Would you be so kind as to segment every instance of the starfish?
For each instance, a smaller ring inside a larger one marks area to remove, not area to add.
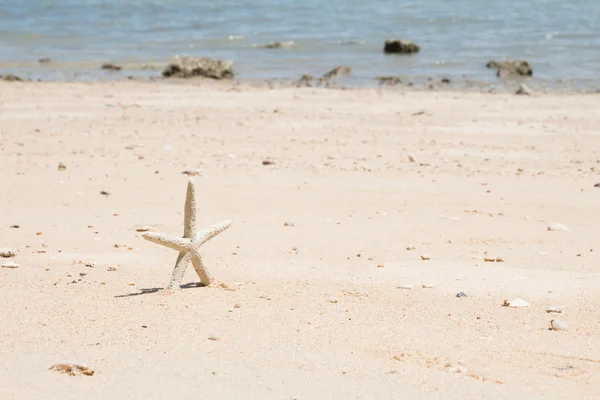
[[[196,232],[196,214],[197,210],[195,196],[195,187],[193,179],[189,179],[185,204],[184,227],[184,232],[183,237],[174,237],[159,233],[146,233],[142,234],[143,238],[151,242],[179,251],[179,252],[168,289],[173,290],[178,290],[190,260],[203,285],[207,286],[211,284],[213,280],[210,274],[203,263],[199,253],[199,247],[228,228],[231,224],[230,220],[220,222],[200,231]]]

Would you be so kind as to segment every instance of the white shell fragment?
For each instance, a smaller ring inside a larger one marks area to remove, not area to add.
[[[3,268],[19,268],[20,266],[21,265],[17,263],[11,260],[11,261],[4,263],[0,266]]]
[[[522,299],[518,298],[511,300],[504,300],[504,304],[503,305],[507,307],[517,308],[528,307],[529,303]]]
[[[552,330],[557,331],[561,330],[562,331],[566,331],[568,330],[568,326],[565,322],[553,319],[552,321],[551,319],[550,325]]]
[[[547,231],[563,231],[568,232],[569,230],[570,229],[566,226],[562,224],[558,223],[553,223],[549,225],[548,224]]]
[[[13,257],[15,257],[18,253],[18,251],[16,249],[12,248],[0,248],[0,257],[8,258]]]
[[[402,285],[398,287],[401,289],[412,289],[413,287],[413,285],[407,284],[406,285]]]

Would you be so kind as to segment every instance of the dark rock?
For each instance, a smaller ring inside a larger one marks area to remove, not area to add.
[[[262,163],[262,165],[266,165],[264,166],[270,165],[274,165],[276,164],[275,161],[269,160],[263,160]]]
[[[46,64],[51,62],[52,61],[51,59],[47,57],[43,57],[43,58],[38,59],[38,62],[41,64]]]
[[[102,65],[101,64],[101,69],[113,71],[119,71],[123,68],[122,67],[115,64],[110,63],[106,63]]]
[[[596,187],[600,188],[600,183],[597,183],[593,186]]]
[[[302,76],[297,83],[297,87],[303,87],[303,86],[307,87],[311,87],[313,82],[314,78],[312,75],[306,74],[304,75],[302,75]]]
[[[185,78],[200,77],[205,77],[215,79],[232,79],[234,75],[233,70],[233,63],[229,61],[217,60],[204,57],[197,58],[195,57],[180,57],[175,62],[168,65],[163,72],[163,76],[168,78],[171,77]]]
[[[270,49],[277,49],[290,47],[294,45],[294,42],[292,41],[278,41],[276,42],[264,45],[263,48]]]
[[[338,79],[347,76],[352,72],[351,67],[347,66],[339,66],[324,74],[319,80],[319,85],[324,84],[327,88]]]
[[[396,85],[402,83],[402,81],[400,77],[394,76],[378,76],[375,78],[379,83],[381,85]]]
[[[497,69],[497,77],[502,77],[511,75],[528,76],[532,76],[533,72],[532,68],[528,62],[524,60],[509,61],[501,62],[494,61],[492,60],[487,63],[486,67],[492,69]]]
[[[0,74],[0,79],[1,81],[14,82],[22,82],[25,80],[8,72],[7,74]]]
[[[410,41],[406,40],[400,40],[392,39],[386,41],[384,47],[384,52],[387,54],[409,54],[416,53],[420,51],[420,47],[416,44]]]
[[[463,297],[467,297],[467,296],[464,292],[461,292],[457,293],[456,297],[459,298]]]
[[[450,84],[451,82],[452,81],[448,78],[443,78],[441,81],[442,84]]]

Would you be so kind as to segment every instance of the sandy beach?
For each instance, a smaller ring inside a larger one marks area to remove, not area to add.
[[[0,399],[148,399],[187,398],[302,399],[501,399],[595,399],[600,397],[600,251],[598,230],[600,189],[600,95],[516,95],[362,89],[262,88],[202,82],[0,83],[0,247],[18,249],[17,257],[0,258],[0,265],[15,262],[19,268],[0,267]],[[200,288],[193,267],[188,267],[181,291],[165,292],[178,252],[144,241],[139,228],[181,236],[187,175],[190,170],[196,183],[199,229],[230,218],[233,226],[199,249],[216,283]],[[94,371],[93,376],[71,376],[49,369],[60,363],[84,364]],[[502,306],[505,300],[522,299],[530,305],[519,308]],[[567,323],[568,330],[549,330],[552,319]],[[548,231],[550,224],[563,224],[568,230]]]

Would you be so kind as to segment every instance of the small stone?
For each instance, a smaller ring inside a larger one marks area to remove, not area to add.
[[[12,269],[21,267],[19,266],[21,265],[11,260],[7,262],[2,264],[1,267],[4,268],[10,268]]]
[[[43,235],[43,232],[36,232],[36,235],[39,236]]]
[[[99,192],[101,193],[99,194],[106,196],[112,195],[110,194],[112,193],[103,190]]]
[[[410,251],[415,250],[416,250],[416,247],[414,245],[410,245],[406,247],[406,250]]]
[[[562,224],[558,223],[552,223],[547,227],[547,231],[563,231],[568,232],[569,230],[570,229],[566,226]]]
[[[143,226],[141,227],[137,227],[136,230],[138,232],[146,232],[151,230],[152,228],[147,226]]]
[[[115,71],[119,71],[123,68],[122,67],[112,63],[103,63],[100,68],[106,70]]]
[[[117,270],[117,268],[115,267],[109,267],[108,266],[107,271],[112,272],[118,271]]]
[[[512,300],[504,300],[503,306],[508,307],[517,308],[528,307],[529,303],[524,300],[519,298],[516,298]]]
[[[238,304],[236,304],[232,307],[237,309],[241,308],[241,306],[238,302]]]
[[[416,163],[416,158],[413,154],[409,154],[408,157],[408,159],[409,161],[414,163],[415,161]]]
[[[531,89],[524,84],[521,84],[519,88],[515,93],[517,95],[526,95],[530,96],[534,94],[533,93]]]
[[[269,160],[263,160],[262,163],[262,165],[266,165],[264,166],[270,165],[274,165],[276,164],[275,161]]]
[[[10,228],[13,229],[18,229],[21,227],[18,225],[11,225]]]
[[[337,298],[333,297],[329,297],[327,301],[331,303],[339,303],[339,300]]]
[[[284,225],[286,227],[294,227],[294,224],[291,222],[285,222]]]
[[[209,335],[208,339],[214,341],[218,341],[219,339],[220,338],[216,335],[214,334],[210,334],[212,335]]]
[[[36,252],[40,254],[44,254],[48,251],[45,249],[40,249]]]
[[[420,47],[416,44],[410,41],[406,40],[390,39],[385,42],[384,47],[384,53],[389,54],[409,54],[416,53],[420,51]]]
[[[460,293],[457,293],[456,297],[458,298],[467,297],[466,293],[462,292],[458,292]]]
[[[428,255],[422,255],[420,256],[422,260],[429,260],[432,258]]]
[[[548,313],[562,313],[562,308],[555,306],[551,306],[546,309],[547,314]]]
[[[95,371],[86,366],[82,365],[70,364],[55,364],[48,369],[55,371],[72,376],[81,375],[90,376],[94,375]]]
[[[377,268],[384,268],[384,265],[383,264],[379,264],[378,263]]]
[[[430,283],[424,283],[423,285],[422,283],[422,288],[434,288],[434,284]]]
[[[568,330],[568,326],[565,322],[553,319],[550,323],[551,329],[555,331],[566,331]]]
[[[61,163],[59,163],[58,168],[59,171],[63,171],[67,169],[65,168],[67,168],[65,164]]]
[[[181,173],[190,176],[201,176],[203,170],[199,169],[200,170],[196,169],[197,170],[186,170]]]
[[[593,186],[596,187],[600,188],[600,183],[597,183]]]
[[[0,248],[0,257],[6,258],[15,257],[18,253],[18,251],[16,249],[12,248]]]
[[[413,287],[413,285],[407,284],[406,285],[402,285],[397,288],[404,289],[412,289]]]
[[[93,263],[87,263],[86,262],[85,267],[91,268],[95,268],[95,264]]]

